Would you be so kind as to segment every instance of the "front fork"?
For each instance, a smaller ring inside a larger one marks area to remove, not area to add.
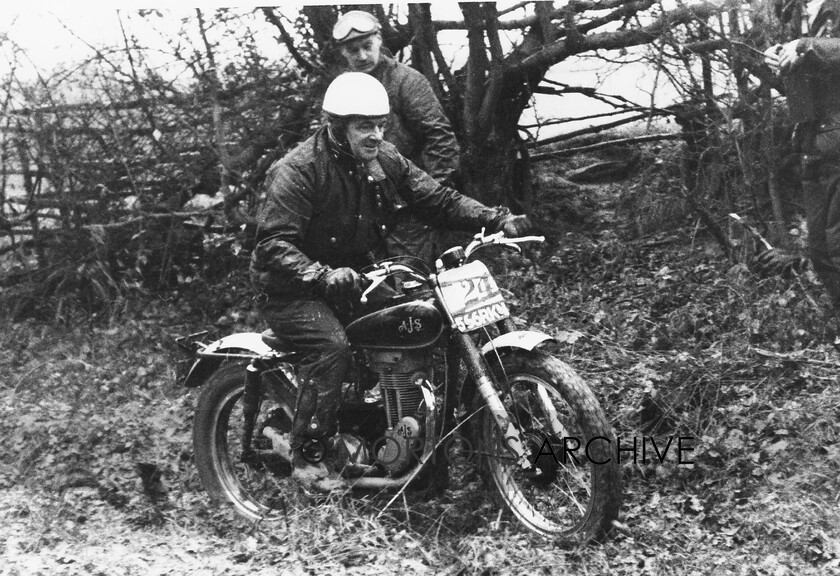
[[[245,383],[242,400],[244,425],[243,427],[242,448],[241,460],[248,463],[254,459],[255,453],[252,447],[254,429],[261,402],[261,381],[262,369],[257,366],[257,360],[252,360],[246,368],[246,374]]]
[[[460,350],[462,358],[476,385],[476,389],[484,401],[498,428],[502,432],[504,445],[512,455],[520,468],[538,474],[539,470],[533,467],[531,459],[532,455],[530,450],[523,441],[520,431],[512,421],[501,399],[491,376],[491,372],[484,358],[470,336],[463,333],[457,333],[453,338]]]

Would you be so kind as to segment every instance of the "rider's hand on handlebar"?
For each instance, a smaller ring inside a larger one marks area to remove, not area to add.
[[[347,267],[344,267],[331,270],[320,280],[320,287],[325,297],[333,302],[342,302],[352,298],[360,293],[362,285],[361,277],[354,269]]]
[[[510,214],[505,217],[500,224],[499,228],[505,235],[505,237],[514,238],[524,236],[534,232],[535,226],[529,217],[525,215],[514,215]]]

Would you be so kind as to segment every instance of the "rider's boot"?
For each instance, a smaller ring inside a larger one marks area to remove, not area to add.
[[[297,404],[291,438],[293,478],[305,487],[324,493],[343,488],[346,484],[332,462],[334,438],[336,431],[334,422],[337,409],[337,402],[334,391],[319,391],[310,381],[309,386],[302,387]]]
[[[333,468],[328,460],[316,461],[309,461],[304,451],[300,450],[296,450],[293,454],[292,461],[293,467],[292,478],[304,487],[307,487],[321,493],[327,493],[346,488],[346,483],[339,473]]]

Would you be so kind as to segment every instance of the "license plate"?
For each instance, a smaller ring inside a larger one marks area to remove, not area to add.
[[[483,263],[475,261],[458,268],[442,272],[438,277],[445,306],[453,318],[456,328],[461,332],[469,332],[509,317],[509,311],[503,297],[489,271]]]

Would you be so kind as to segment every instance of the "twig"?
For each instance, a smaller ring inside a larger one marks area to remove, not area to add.
[[[22,383],[28,377],[34,372],[44,366],[48,361],[43,361],[24,374],[19,377],[16,382],[12,388],[12,392],[17,392]]]
[[[425,458],[423,458],[418,466],[417,465],[411,475],[398,491],[386,504],[377,515],[374,519],[378,520],[385,512],[405,491],[407,487],[434,454],[438,447],[457,430],[479,412],[479,408],[455,426],[446,434],[437,441],[434,447]]]
[[[278,29],[282,40],[291,55],[295,61],[307,74],[311,73],[315,70],[315,66],[305,58],[297,48],[295,41],[287,30],[278,16],[274,13],[273,8],[267,7],[261,8],[263,14],[268,21]]]
[[[750,350],[761,356],[796,362],[803,362],[815,365],[836,368],[840,365],[840,361],[834,361],[836,362],[814,359],[803,355],[804,351],[788,353],[780,353],[754,347],[750,347]]]
[[[573,139],[581,136],[593,134],[614,128],[623,125],[642,120],[648,117],[648,113],[641,113],[622,119],[602,124],[592,125],[582,129],[547,138],[530,145],[533,147],[557,143]]]
[[[578,154],[578,153],[589,152],[613,146],[628,144],[635,144],[644,142],[666,140],[682,139],[682,134],[675,133],[673,134],[658,134],[613,140],[589,145],[536,154],[530,156],[531,162],[551,159]]]
[[[408,504],[404,491],[402,493],[402,498],[406,516],[406,522],[408,526],[409,530],[411,530],[411,526],[410,513],[408,506]]]

